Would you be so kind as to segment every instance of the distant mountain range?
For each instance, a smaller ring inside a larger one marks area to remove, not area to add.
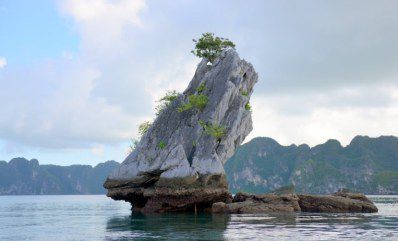
[[[264,137],[256,138],[238,148],[234,156],[226,163],[225,167],[231,192],[244,191],[258,193],[262,193],[293,184],[297,192],[304,193],[331,193],[341,188],[346,188],[368,194],[398,194],[398,138],[393,136],[383,136],[376,138],[372,138],[365,136],[356,136],[348,146],[344,147],[336,140],[330,140],[323,144],[310,148],[307,144],[299,145],[282,146],[273,139]]]
[[[113,170],[120,164],[114,161],[109,161],[99,164],[94,167],[87,165],[58,166],[54,165],[40,165],[36,159],[28,160],[24,158],[13,158],[10,162],[0,161],[0,195],[29,195],[52,194],[104,194],[106,190],[102,186],[107,175]]]
[[[238,148],[234,156],[226,163],[225,168],[231,192],[243,191],[257,193],[269,192],[284,186],[295,185],[296,191],[302,193],[332,193],[341,188],[345,188],[370,194],[398,194],[398,137],[384,136],[377,138],[372,138],[365,136],[356,136],[347,147],[343,147],[337,140],[330,140],[325,143],[311,148],[307,144],[299,145],[282,146],[272,139],[264,137],[256,138]],[[88,165],[59,166],[53,165],[40,165],[36,159],[15,158],[8,162],[0,161],[0,195],[67,194],[104,194],[105,190],[102,185],[108,174],[118,167],[119,163],[111,160],[93,167]]]

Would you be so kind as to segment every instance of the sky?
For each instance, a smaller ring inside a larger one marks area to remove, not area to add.
[[[95,164],[109,160],[123,161],[126,156],[130,138],[138,138],[137,127],[143,121],[153,119],[156,100],[168,90],[183,91],[191,79],[200,60],[189,52],[193,49],[192,39],[200,37],[201,33],[210,32],[233,41],[240,56],[253,64],[260,77],[251,100],[254,128],[246,141],[258,136],[272,137],[284,145],[307,143],[311,146],[323,143],[329,139],[336,139],[346,146],[355,135],[368,135],[374,137],[382,135],[398,135],[398,13],[398,1],[336,0],[332,1],[248,0],[177,0],[171,1],[149,0],[0,0],[0,160],[9,160],[14,157],[36,158],[43,164],[69,165],[74,164]]]

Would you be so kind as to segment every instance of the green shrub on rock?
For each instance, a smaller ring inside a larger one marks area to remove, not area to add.
[[[222,138],[226,133],[226,127],[218,124],[211,124],[213,123],[208,124],[201,120],[199,120],[199,124],[201,125],[204,130],[205,133],[213,137],[219,142],[220,142]]]
[[[198,94],[200,94],[206,90],[206,87],[205,82],[202,82],[197,88],[196,90]]]
[[[164,141],[160,141],[157,145],[158,148],[163,149],[166,147],[167,143]]]
[[[152,124],[152,122],[148,121],[146,121],[142,123],[138,126],[138,131],[141,136],[142,136],[148,131]]]
[[[167,92],[166,93],[163,97],[158,100],[158,104],[159,103],[155,108],[157,117],[164,109],[165,109],[181,94],[174,90]]]
[[[193,109],[191,108],[196,108],[200,110],[203,110],[206,106],[208,102],[208,98],[206,95],[202,94],[198,94],[198,95],[193,94],[188,96],[188,102],[181,105],[178,109],[179,112],[183,112],[189,110]]]
[[[209,100],[207,95],[203,94],[203,93],[206,89],[205,83],[203,82],[197,87],[196,92],[195,94],[192,94],[188,96],[188,102],[184,103],[179,107],[178,106],[178,111],[181,112],[187,111],[192,109],[193,108],[200,109],[198,110],[203,110],[206,106]]]
[[[195,55],[201,58],[206,58],[212,63],[219,55],[223,50],[230,49],[235,49],[235,45],[233,42],[228,39],[214,36],[214,33],[207,32],[207,33],[202,34],[202,37],[197,40],[193,39],[195,43],[195,50],[190,51]]]
[[[251,106],[250,103],[248,103],[245,105],[245,109],[249,111],[251,110]]]

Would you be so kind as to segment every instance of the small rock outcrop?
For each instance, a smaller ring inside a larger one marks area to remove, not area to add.
[[[268,194],[256,195],[241,193],[236,194],[231,203],[218,202],[213,204],[212,209],[212,213],[261,213],[284,212],[295,212],[299,211],[304,212],[318,212],[339,213],[343,212],[360,213],[371,213],[378,212],[377,207],[364,194],[358,193],[353,193],[345,191],[340,191],[332,195],[324,195],[296,194],[292,193],[284,194]]]
[[[103,186],[108,189],[108,196],[116,200],[123,200],[131,202],[134,210],[145,212],[181,211],[211,209],[213,202],[229,202],[232,198],[229,192],[223,165],[234,153],[236,147],[240,145],[252,129],[252,121],[249,100],[258,76],[251,64],[239,58],[238,54],[233,50],[223,52],[211,65],[206,58],[201,61],[192,80],[186,90],[163,110],[143,137],[134,151],[130,154],[116,171],[109,175]]]
[[[332,195],[298,195],[299,199],[299,204],[303,212],[331,212],[335,213],[338,212],[371,213],[378,212],[378,208],[374,205],[372,201],[367,198],[364,194],[358,193],[353,193],[345,191],[340,191]]]
[[[233,199],[232,203],[225,204],[227,203],[220,202],[213,204],[212,209],[212,213],[248,213],[252,214],[259,213],[286,212],[293,212],[300,211],[299,200],[296,194],[283,194],[279,195],[273,194],[264,194],[256,195],[241,193],[237,193]]]

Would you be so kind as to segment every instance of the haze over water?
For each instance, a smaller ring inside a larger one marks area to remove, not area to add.
[[[0,196],[0,240],[20,241],[25,240],[55,240],[59,241],[66,240],[246,240],[339,240],[343,239],[354,240],[398,240],[398,196],[370,196],[380,210],[378,214],[277,214],[246,215],[176,214],[148,215],[131,214],[129,203],[113,201],[101,195],[91,195],[89,196]]]

